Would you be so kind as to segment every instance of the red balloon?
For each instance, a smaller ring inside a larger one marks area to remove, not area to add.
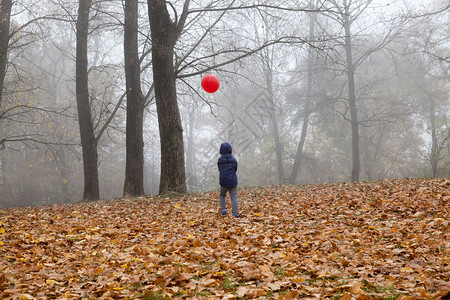
[[[205,91],[209,93],[213,93],[217,91],[219,87],[219,81],[217,77],[211,74],[206,74],[202,79],[201,83],[202,87]]]

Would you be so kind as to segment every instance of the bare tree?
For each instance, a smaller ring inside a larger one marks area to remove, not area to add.
[[[328,3],[322,2],[323,7],[328,9],[325,15],[338,23],[343,30],[340,46],[342,46],[344,52],[342,65],[347,78],[347,102],[348,104],[343,116],[351,125],[352,164],[351,175],[351,181],[358,181],[360,178],[361,165],[360,152],[360,134],[359,129],[361,122],[358,112],[358,97],[356,91],[356,72],[359,66],[374,52],[384,49],[388,43],[390,43],[399,31],[400,25],[391,28],[373,45],[364,45],[365,48],[358,48],[353,41],[359,36],[353,32],[353,28],[357,20],[366,12],[373,0],[360,0],[356,1],[342,0],[333,0]]]
[[[79,4],[76,31],[77,42],[76,57],[76,97],[81,141],[83,156],[84,180],[84,186],[83,201],[90,201],[100,199],[99,190],[99,184],[97,162],[98,162],[97,143],[94,133],[92,118],[90,108],[88,81],[88,72],[87,45],[89,30],[89,15],[91,4],[91,0],[80,0]]]
[[[342,20],[345,32],[344,43],[346,58],[346,69],[348,81],[348,99],[350,111],[350,117],[352,136],[352,162],[351,181],[358,181],[360,177],[360,146],[359,123],[356,102],[355,79],[355,66],[352,53],[352,42],[351,27],[352,21],[350,18],[350,8],[344,0],[344,6],[341,12]],[[371,2],[372,1],[368,1],[367,5]]]
[[[420,62],[424,64],[422,67],[420,63],[416,65],[419,77],[414,81],[424,95],[424,102],[426,106],[424,115],[428,116],[431,144],[429,152],[429,160],[433,178],[443,175],[446,167],[442,165],[443,155],[443,151],[450,138],[450,127],[445,125],[448,120],[448,116],[445,112],[450,105],[446,96],[450,90],[446,87],[450,81],[449,70],[448,65],[450,61],[450,51],[447,44],[450,39],[449,21],[448,14],[450,10],[450,4],[442,2],[442,6],[418,16],[411,17],[418,28],[415,35],[417,41],[416,45],[411,45],[416,49],[410,49],[421,57]]]
[[[3,152],[5,148],[4,131],[3,108],[3,92],[4,82],[6,74],[8,53],[9,37],[10,19],[12,4],[12,0],[2,0],[0,6],[0,162],[1,166],[0,171],[0,185],[2,193],[5,193],[6,181],[4,177],[5,171],[5,164]]]
[[[271,62],[268,56],[264,57],[263,66],[265,74],[266,83],[268,94],[269,111],[269,115],[272,127],[272,131],[275,147],[275,151],[277,160],[278,180],[278,184],[285,184],[285,173],[283,163],[283,147],[281,142],[279,126],[276,113],[276,108],[274,99],[273,82],[273,70]]]
[[[144,152],[143,129],[144,110],[145,99],[141,92],[140,73],[140,60],[138,56],[138,0],[125,0],[124,46],[125,64],[127,104],[126,139],[126,162],[124,192],[123,196],[137,196],[144,195],[144,184],[143,180],[144,176]]]
[[[315,28],[317,20],[316,12],[311,12],[309,16],[309,39],[310,43],[308,48],[307,69],[307,77],[306,92],[304,112],[301,133],[299,141],[297,148],[293,167],[290,175],[288,181],[290,184],[294,184],[296,180],[301,164],[303,154],[303,150],[305,143],[307,131],[308,129],[309,117],[311,113],[311,108],[313,100],[312,98],[313,94],[313,79],[314,57],[314,53],[315,49],[314,45],[315,35]],[[315,4],[313,3],[317,0],[310,0],[310,3],[309,3],[311,11],[315,8]]]
[[[161,165],[160,194],[171,192],[186,192],[186,182],[184,154],[183,132],[176,92],[176,77],[174,65],[174,50],[175,44],[183,29],[187,17],[190,0],[185,1],[183,11],[179,19],[172,20],[167,7],[167,2],[160,0],[147,0],[152,40],[152,55],[153,75],[161,145]]]
[[[276,83],[276,57],[280,50],[276,46],[278,45],[273,45],[269,47],[266,47],[254,55],[256,62],[261,67],[262,84],[254,83],[256,85],[262,85],[266,101],[267,114],[269,119],[273,141],[278,175],[278,184],[282,185],[286,181],[283,156],[284,150],[281,135],[282,137],[282,130],[280,123],[279,117],[280,106],[277,102]],[[268,14],[268,15],[263,14],[262,19],[262,24],[264,24],[261,35],[259,35],[258,30],[261,23],[259,20],[255,20],[253,25],[255,33],[255,37],[257,44],[262,44],[264,40],[268,40],[273,33],[278,31],[283,26],[277,19],[273,20],[272,15]]]

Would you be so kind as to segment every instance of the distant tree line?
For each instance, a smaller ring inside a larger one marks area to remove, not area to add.
[[[435,0],[426,8],[402,1],[376,2],[369,0],[321,0],[254,2],[239,0],[215,1],[101,1],[81,0],[77,2],[54,0],[45,2],[2,0],[0,9],[0,206],[29,205],[96,200],[102,198],[129,197],[213,189],[217,186],[216,162],[220,143],[225,140],[231,142],[240,163],[239,176],[241,185],[289,184],[368,180],[397,177],[450,177],[450,124],[449,23],[450,5],[444,0]],[[221,88],[214,95],[205,93],[200,86],[201,77],[212,72],[220,78]]]

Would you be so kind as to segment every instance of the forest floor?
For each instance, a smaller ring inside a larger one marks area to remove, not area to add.
[[[7,299],[241,299],[450,299],[450,179],[401,179],[371,182],[239,188],[240,218],[219,215],[218,192],[199,193],[172,198],[155,197],[21,208],[0,209],[0,299]]]

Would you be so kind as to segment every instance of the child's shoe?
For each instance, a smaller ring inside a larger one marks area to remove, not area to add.
[[[222,209],[221,213],[222,215],[226,215],[227,213],[226,209]]]
[[[237,213],[233,213],[233,216],[237,218],[239,218],[239,215]]]

